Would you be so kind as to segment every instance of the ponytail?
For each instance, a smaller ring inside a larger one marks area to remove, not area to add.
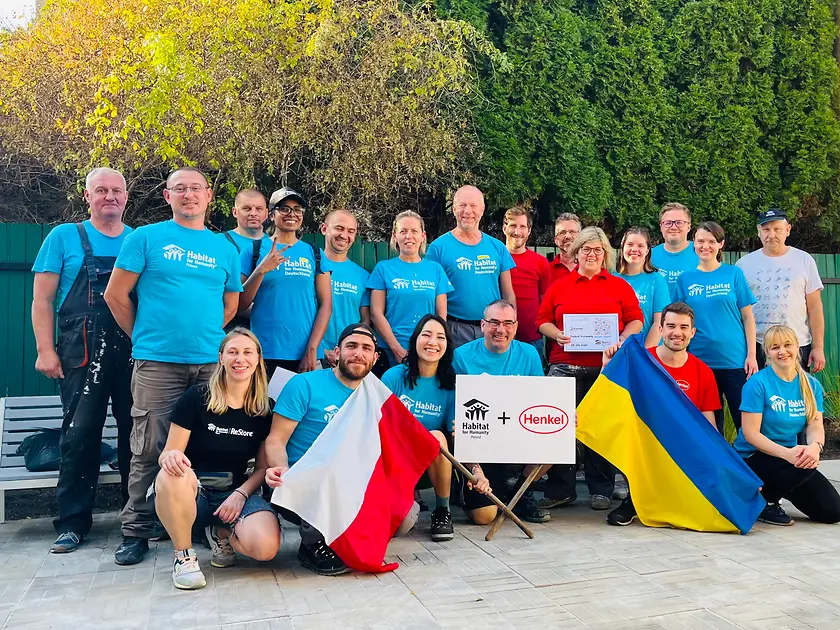
[[[808,423],[816,421],[818,416],[818,412],[815,397],[809,376],[802,367],[797,354],[796,367],[796,371],[799,377],[801,394],[805,405],[805,409],[806,419]]]

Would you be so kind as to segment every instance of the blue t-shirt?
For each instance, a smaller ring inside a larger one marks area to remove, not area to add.
[[[240,254],[245,250],[249,251],[253,256],[253,244],[255,239],[251,239],[241,235],[234,230],[230,230],[219,235],[226,242],[230,245],[230,241],[226,235],[229,235],[235,242]]]
[[[453,365],[456,374],[473,375],[485,374],[500,376],[516,375],[523,376],[544,376],[542,364],[539,354],[532,345],[514,340],[506,353],[491,353],[486,347],[482,337],[461,346],[455,350]]]
[[[684,301],[694,310],[696,333],[689,346],[689,351],[713,369],[732,369],[743,368],[747,353],[745,330],[741,317],[740,308],[754,304],[756,300],[751,291],[742,270],[734,265],[722,264],[717,270],[709,272],[695,270],[683,273],[677,280],[677,300]]]
[[[287,259],[278,268],[265,274],[254,298],[251,314],[251,329],[260,341],[264,358],[279,360],[299,360],[303,358],[317,312],[318,306],[315,287],[315,276],[325,272],[315,260],[315,251],[311,245],[300,240],[283,253]],[[254,270],[252,252],[244,249],[239,257],[243,276],[249,276]],[[274,241],[267,236],[262,239],[258,263],[269,253]],[[318,357],[324,356],[319,348]]]
[[[193,230],[169,220],[138,228],[126,238],[114,267],[139,274],[136,289],[138,304],[132,339],[133,348],[132,355],[135,359],[186,364],[217,363],[220,342],[223,338],[224,292],[241,292],[240,267],[235,249],[208,229]]]
[[[650,273],[641,273],[633,275],[616,274],[630,284],[636,294],[644,316],[642,335],[642,340],[646,339],[652,324],[653,315],[663,310],[672,301],[667,282],[663,276],[655,272]]]
[[[385,316],[398,342],[405,348],[417,323],[424,315],[435,312],[436,296],[449,293],[453,289],[441,265],[426,258],[418,262],[404,262],[399,257],[377,262],[366,286],[372,290],[383,290],[386,294]]]
[[[360,322],[360,307],[370,307],[370,295],[366,287],[370,274],[360,266],[351,261],[336,262],[329,260],[321,249],[321,265],[323,270],[330,273],[332,292],[332,313],[319,351],[322,356],[325,349],[334,350],[341,332],[346,326]]]
[[[407,408],[428,431],[437,430],[445,433],[453,430],[455,410],[455,389],[447,390],[440,388],[437,377],[418,377],[416,387],[412,388],[406,382],[406,376],[409,368],[405,365],[398,365],[386,371],[381,380],[403,403]]]
[[[776,374],[771,366],[767,366],[751,377],[746,383],[743,389],[740,410],[744,412],[762,414],[760,433],[774,442],[789,448],[796,445],[798,436],[807,424],[804,399],[801,394],[799,375],[788,383]],[[747,457],[758,450],[745,440],[740,428],[733,446],[742,457]],[[824,392],[820,383],[812,376],[806,375],[813,389],[817,411],[824,412]]]
[[[454,288],[453,292],[447,297],[447,313],[456,318],[475,321],[480,320],[487,305],[501,297],[499,281],[500,273],[515,268],[515,262],[503,243],[497,239],[483,233],[480,241],[475,245],[465,245],[448,232],[430,244],[426,259],[437,262],[442,266]]]
[[[46,272],[59,274],[59,282],[55,300],[55,308],[57,312],[63,303],[82,267],[84,258],[81,242],[76,225],[72,223],[59,225],[50,231],[42,244],[32,268],[33,272]],[[91,244],[93,256],[117,257],[126,236],[132,232],[132,228],[125,226],[120,236],[110,237],[98,231],[88,219],[83,224]]]
[[[306,452],[354,391],[341,383],[332,369],[313,371],[296,375],[291,378],[282,390],[274,407],[275,412],[298,423],[291,435],[286,447],[289,466],[294,465]]]
[[[660,274],[667,280],[669,290],[672,301],[676,301],[676,286],[677,280],[682,273],[694,270],[698,267],[700,261],[694,249],[693,242],[689,241],[687,247],[679,253],[671,253],[665,250],[664,244],[660,244],[653,248],[651,255],[651,262],[658,269]]]

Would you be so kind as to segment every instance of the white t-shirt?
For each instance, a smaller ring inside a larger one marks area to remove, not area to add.
[[[736,264],[744,273],[751,289],[757,300],[753,307],[757,328],[757,342],[762,342],[764,334],[769,327],[780,324],[790,326],[796,333],[801,347],[810,344],[812,339],[808,321],[805,295],[824,288],[814,259],[807,253],[791,246],[786,254],[776,257],[765,256],[762,249],[751,253],[738,260]]]

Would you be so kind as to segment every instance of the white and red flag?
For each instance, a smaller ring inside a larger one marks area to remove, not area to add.
[[[283,476],[283,484],[274,490],[272,502],[294,512],[322,533],[326,542],[348,567],[360,571],[377,573],[396,570],[398,563],[383,564],[388,543],[413,504],[414,488],[420,477],[439,453],[440,443],[416,419],[396,396],[373,374],[368,374],[308,450]]]

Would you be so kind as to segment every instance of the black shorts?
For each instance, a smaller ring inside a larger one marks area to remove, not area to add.
[[[524,465],[497,464],[482,464],[481,467],[490,484],[492,493],[506,505],[515,492],[517,487],[515,482],[521,475]],[[488,496],[474,490],[470,490],[467,486],[466,480],[463,480],[461,486],[461,505],[464,510],[472,510],[495,505]]]

